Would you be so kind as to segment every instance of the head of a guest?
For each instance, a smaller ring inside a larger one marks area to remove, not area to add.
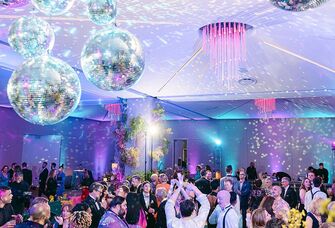
[[[52,169],[49,173],[49,176],[47,177],[51,178],[55,178],[56,176],[56,170]]]
[[[125,198],[119,196],[115,196],[117,197],[114,197],[110,204],[110,210],[114,212],[116,214],[121,218],[124,218],[127,212],[127,203]]]
[[[27,163],[25,162],[23,162],[21,166],[22,166],[22,169],[26,169],[27,167]]]
[[[15,182],[19,183],[23,181],[23,173],[21,172],[18,172],[14,173],[14,178]]]
[[[271,177],[267,177],[264,182],[264,184],[265,188],[269,189],[272,188],[272,181]]]
[[[32,202],[30,207],[29,210],[30,220],[34,222],[41,224],[39,225],[43,225],[45,224],[47,220],[49,220],[51,212],[50,211],[50,207],[46,198],[40,197],[36,197]]]
[[[151,183],[157,184],[158,180],[158,175],[154,173],[154,174],[151,175],[150,179]]]
[[[282,187],[287,188],[285,187],[289,186],[290,181],[288,177],[283,177],[281,180]]]
[[[252,227],[254,228],[258,228],[265,227],[266,223],[271,219],[271,215],[263,208],[259,208],[254,211],[253,212],[251,217]]]
[[[12,202],[12,198],[13,196],[10,188],[6,186],[0,186],[0,203],[4,205],[8,204]]]
[[[225,170],[227,174],[232,174],[232,166],[230,165],[228,165]]]
[[[233,189],[233,183],[231,179],[225,179],[224,182],[224,189],[229,192],[231,192]]]
[[[194,204],[193,200],[187,199],[188,200],[184,200],[180,202],[180,208],[181,216],[184,218],[192,217],[196,214],[195,209],[195,202]]]
[[[163,173],[159,175],[159,179],[160,183],[167,183],[168,182],[168,178],[166,174]]]
[[[210,170],[206,170],[205,173],[205,177],[207,180],[211,180],[212,178],[212,171]]]
[[[70,220],[70,222],[69,227],[72,228],[79,228],[77,227],[84,228],[88,228],[91,226],[92,220],[92,216],[88,213],[85,211],[76,211],[71,215]]]
[[[91,209],[87,203],[78,203],[80,204],[76,204],[72,210],[71,212],[73,213],[77,211],[84,211],[90,214],[92,213]]]
[[[276,185],[275,184],[272,188],[272,191],[271,191],[274,198],[280,197],[282,192],[282,188],[280,186]]]
[[[64,165],[62,165],[64,164],[60,165],[58,170],[61,174],[62,173],[64,169]]]
[[[12,163],[11,165],[11,169],[13,169],[14,170],[16,165],[18,164],[16,163]]]
[[[47,162],[43,162],[42,164],[42,168],[46,168],[48,163]]]
[[[203,168],[199,165],[197,165],[196,168],[196,172],[199,172],[200,173],[202,169]]]
[[[319,163],[319,169],[323,169],[324,168],[324,164],[323,163]]]
[[[308,178],[304,178],[301,184],[300,189],[304,189],[306,192],[310,190],[311,186],[311,182]]]
[[[307,176],[307,177],[312,183],[313,179],[314,181],[315,175],[314,171],[308,171]]]
[[[17,164],[16,166],[15,164],[14,171],[15,172],[21,172],[22,171],[21,166]]]
[[[151,186],[150,182],[146,181],[144,183],[143,181],[142,188],[143,192],[147,194],[151,193]]]
[[[136,188],[138,188],[141,183],[141,177],[137,175],[133,175],[131,179],[131,185]]]
[[[284,220],[275,218],[273,218],[269,220],[266,224],[265,228],[279,228],[286,227],[285,224]]]
[[[320,188],[318,187],[320,187],[322,183],[322,179],[319,177],[317,177],[313,179],[313,183],[314,187]]]
[[[246,177],[245,170],[246,169],[243,168],[239,169],[239,177],[240,181],[244,181]]]
[[[262,180],[258,179],[257,178],[254,182],[255,187],[257,188],[261,188],[262,184]]]
[[[214,179],[210,184],[212,191],[213,192],[218,192],[219,190],[220,184],[220,180],[216,179]]]
[[[97,200],[103,195],[104,187],[103,185],[97,182],[93,182],[89,188],[91,198],[92,197]]]
[[[4,165],[1,170],[3,173],[7,173],[9,169],[10,168],[6,165]]]
[[[274,197],[270,196],[265,196],[262,200],[260,204],[259,208],[264,208],[267,212],[268,213],[272,216],[270,217],[274,217],[275,216],[272,206],[273,208],[274,200],[275,200]]]
[[[52,162],[54,163],[51,163],[51,169],[56,169],[56,163]]]
[[[255,167],[255,162],[250,162],[250,167]]]
[[[166,188],[162,187],[160,187],[156,189],[156,191],[155,195],[157,199],[157,200],[161,202],[162,201],[167,197],[167,193]]]
[[[124,185],[121,185],[116,191],[116,196],[120,196],[121,197],[126,198],[129,192],[130,191],[128,186]]]
[[[231,197],[229,192],[225,190],[222,190],[218,192],[217,197],[218,204],[220,205],[221,209],[223,209],[230,204],[230,197]]]

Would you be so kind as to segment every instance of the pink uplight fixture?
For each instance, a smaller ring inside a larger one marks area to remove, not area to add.
[[[121,105],[119,104],[109,104],[105,105],[105,108],[108,112],[108,118],[111,119],[112,123],[114,123],[120,120],[121,112]]]
[[[265,115],[265,118],[271,117],[272,113],[276,110],[276,99],[274,98],[262,98],[260,99],[255,99],[255,105],[258,109],[260,114],[263,115]]]

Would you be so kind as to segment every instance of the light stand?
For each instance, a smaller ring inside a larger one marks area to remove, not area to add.
[[[145,149],[144,151],[145,155],[144,153],[145,161],[144,174],[144,178],[146,181],[147,175],[147,132],[145,132]]]

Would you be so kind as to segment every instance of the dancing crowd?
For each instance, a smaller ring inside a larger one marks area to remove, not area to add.
[[[335,179],[332,184],[328,184],[328,172],[320,162],[319,169],[309,167],[306,172],[306,177],[300,180],[298,187],[288,174],[280,172],[270,176],[265,173],[257,174],[255,165],[252,161],[247,169],[239,168],[234,176],[231,164],[226,167],[224,176],[218,171],[214,172],[209,166],[204,167],[198,166],[195,176],[190,175],[187,170],[177,169],[167,169],[163,172],[153,172],[148,181],[138,175],[133,175],[127,180],[121,180],[112,175],[111,181],[94,182],[91,171],[86,170],[82,184],[83,189],[82,202],[75,205],[63,204],[60,213],[55,213],[50,206],[52,201],[63,195],[65,174],[61,165],[56,171],[56,164],[52,164],[49,172],[46,161],[40,171],[38,196],[34,197],[29,194],[32,183],[31,170],[27,169],[26,162],[21,165],[13,164],[11,168],[4,166],[0,175],[0,227],[73,227],[78,228],[99,227],[124,228],[129,227],[144,228],[185,227],[189,228],[204,227],[232,228],[247,227],[257,228],[264,227],[305,227],[309,228],[326,227],[335,227],[334,218],[330,214],[335,212]],[[290,225],[290,215],[293,209],[302,214],[300,224]],[[323,208],[325,200],[328,200],[327,206],[328,216]]]

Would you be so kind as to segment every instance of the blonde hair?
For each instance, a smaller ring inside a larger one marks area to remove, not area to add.
[[[167,194],[167,192],[165,188],[164,187],[160,187],[156,189],[156,195],[157,199],[162,200],[165,198],[166,198]]]
[[[88,212],[84,211],[76,211],[71,215],[70,220],[70,227],[81,228],[89,228],[92,222],[92,220],[91,216]]]
[[[263,208],[259,208],[254,211],[253,212],[251,218],[252,224],[252,228],[254,228],[265,227],[266,223],[266,216],[265,211],[267,211]]]
[[[312,212],[314,214],[320,214],[319,212],[320,206],[322,202],[323,199],[319,198],[314,198],[316,199],[313,199],[309,207],[310,212]]]

